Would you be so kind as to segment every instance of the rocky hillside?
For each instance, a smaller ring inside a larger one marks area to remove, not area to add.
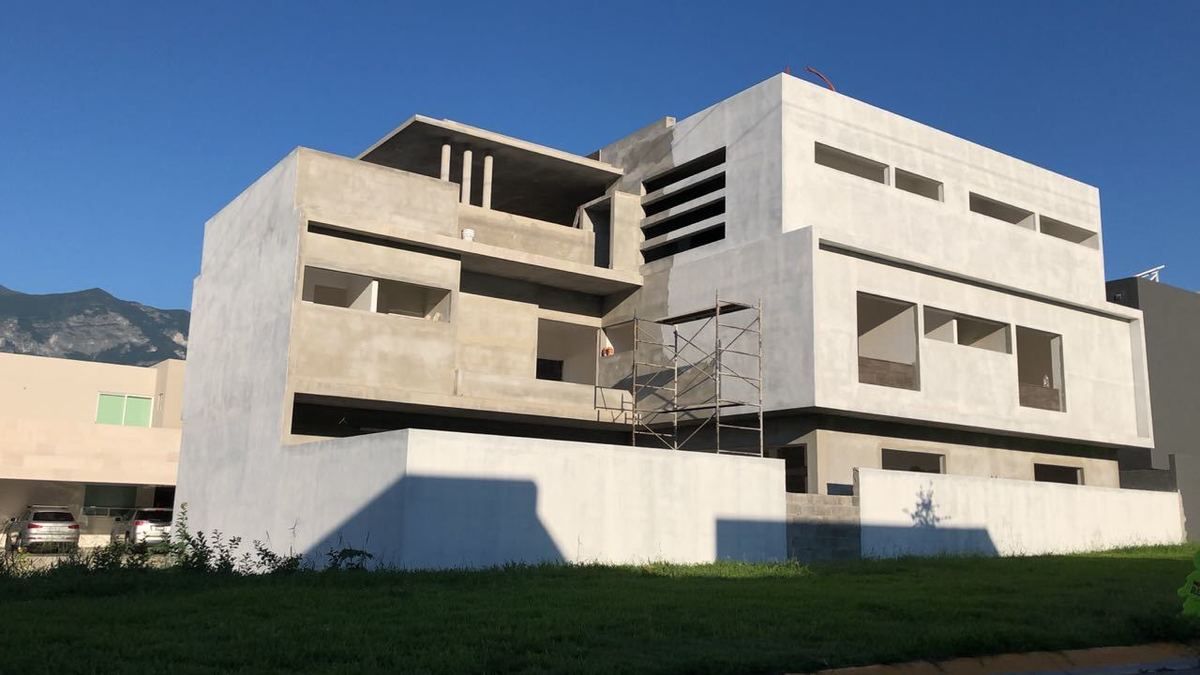
[[[185,358],[190,313],[185,310],[161,310],[134,302],[118,299],[100,288],[68,293],[35,295],[22,293],[0,286],[0,352],[28,354],[133,365],[149,365],[168,358]]]

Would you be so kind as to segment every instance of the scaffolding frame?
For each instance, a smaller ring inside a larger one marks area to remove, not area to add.
[[[604,327],[608,330],[630,324],[633,338],[628,401],[622,397],[616,417],[629,424],[631,444],[682,450],[703,431],[712,430],[716,453],[763,456],[764,438],[763,396],[764,390],[762,301],[753,304],[724,300],[717,294],[711,308],[663,319],[647,319],[639,316]],[[749,312],[748,318],[740,324],[723,322],[722,318],[738,312]],[[711,394],[689,401],[689,395],[710,384]],[[730,445],[728,439],[750,435],[753,442]],[[744,365],[735,368],[728,356],[740,357]],[[646,358],[647,351],[661,356],[661,362]],[[701,337],[711,328],[711,346]],[[742,384],[740,388],[726,386],[728,380]],[[681,375],[696,381],[684,384]],[[739,389],[749,395],[737,396]],[[597,390],[597,401],[604,400]],[[685,430],[681,436],[681,421]]]

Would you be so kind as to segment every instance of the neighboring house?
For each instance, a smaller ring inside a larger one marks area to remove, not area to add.
[[[666,118],[585,158],[450,121],[414,117],[355,159],[298,148],[208,222],[194,298],[179,496],[202,526],[273,540],[311,553],[353,530],[378,545],[454,547],[452,533],[415,545],[406,537],[438,518],[409,523],[401,513],[443,514],[420,480],[530,481],[537,515],[565,560],[735,557],[754,536],[784,536],[768,525],[804,510],[784,490],[858,509],[867,483],[938,473],[938,494],[990,484],[995,505],[1035,482],[1058,483],[1045,507],[1091,538],[1066,534],[1062,546],[1114,543],[1073,517],[1149,518],[1122,500],[1165,503],[1164,540],[1179,530],[1178,497],[1096,489],[1119,487],[1118,452],[1153,446],[1141,313],[1105,301],[1097,189],[783,74],[681,121]],[[586,525],[649,494],[643,512],[622,512],[626,537],[648,544],[615,557],[587,542],[604,538]],[[681,552],[652,546],[663,531],[711,538],[713,521],[671,522],[724,498],[715,549]],[[612,449],[644,470],[616,474],[578,440],[751,456]],[[455,505],[491,526],[471,535],[504,539],[495,499],[475,501],[456,492]],[[539,554],[454,551],[408,564],[539,559]],[[532,462],[498,435],[559,440],[528,442],[550,454]],[[923,493],[922,527],[969,517],[934,513],[939,502]],[[912,493],[886,506],[903,515]],[[659,463],[675,457],[677,481]],[[991,552],[1037,550],[1018,543]]]
[[[0,516],[5,522],[29,504],[65,505],[74,510],[81,524],[83,544],[106,541],[116,515],[138,506],[171,506],[179,453],[184,361],[171,359],[146,368],[46,357],[0,353],[0,425],[4,439],[0,446]]]
[[[1154,412],[1153,426],[1156,445],[1152,452],[1128,450],[1121,454],[1122,486],[1147,489],[1179,489],[1186,514],[1191,524],[1188,530],[1189,540],[1200,540],[1200,403],[1195,392],[1200,378],[1200,362],[1195,355],[1200,341],[1200,293],[1139,277],[1108,281],[1107,288],[1110,301],[1142,310],[1144,316],[1151,401]]]

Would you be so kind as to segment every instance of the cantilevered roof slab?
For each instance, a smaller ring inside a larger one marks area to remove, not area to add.
[[[577,207],[603,195],[622,174],[622,170],[606,163],[451,121],[415,116],[359,156],[361,160],[436,178],[440,176],[442,146],[448,142],[452,147],[450,180],[461,182],[463,150],[472,150],[472,204],[481,204],[484,155],[493,156],[492,209],[565,225],[572,225]]]

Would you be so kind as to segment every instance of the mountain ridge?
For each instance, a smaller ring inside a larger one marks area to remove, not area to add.
[[[35,355],[129,365],[147,366],[169,358],[185,359],[190,313],[186,310],[164,310],[133,301],[120,299],[99,287],[64,293],[28,294],[0,285],[0,352]]]

